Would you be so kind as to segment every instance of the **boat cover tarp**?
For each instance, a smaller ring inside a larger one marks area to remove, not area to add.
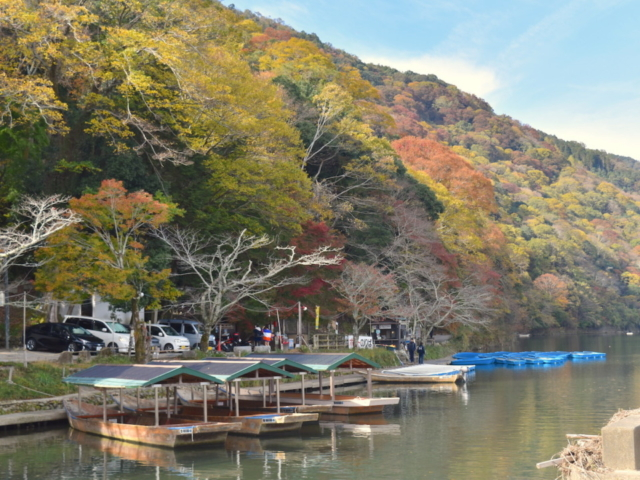
[[[145,365],[96,365],[66,377],[62,380],[67,383],[98,388],[128,388],[143,387],[165,383],[183,383],[202,382],[223,383],[223,381],[202,372],[179,365],[156,365],[149,364]]]
[[[426,376],[459,374],[463,371],[458,367],[453,367],[444,365],[426,364],[420,364],[411,366],[392,369],[385,369],[380,372],[384,374],[415,376]]]
[[[234,359],[219,359],[216,358],[208,360],[196,360],[190,361],[180,360],[158,361],[150,362],[150,365],[180,365],[199,372],[216,378],[223,382],[229,382],[241,377],[262,378],[266,377],[271,378],[275,376],[286,377],[292,378],[294,375],[276,367],[269,365],[258,360],[249,361]]]
[[[300,364],[308,366],[318,371],[328,371],[340,368],[371,368],[380,369],[380,365],[356,353],[326,353],[294,354],[259,354],[253,353],[244,358],[266,359],[273,358],[283,358],[291,360]]]
[[[319,373],[308,365],[304,365],[289,359],[279,357],[277,358],[260,358],[259,361],[275,367],[280,368],[286,371],[295,373],[304,372],[314,374]],[[241,360],[253,362],[257,360],[249,357],[226,358],[218,357],[213,357],[211,358],[206,358],[203,360],[224,361],[234,361]]]

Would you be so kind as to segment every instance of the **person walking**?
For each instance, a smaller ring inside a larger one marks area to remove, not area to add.
[[[414,363],[414,354],[416,349],[416,345],[414,339],[412,338],[408,344],[407,346],[407,350],[409,354],[410,363]]]
[[[418,346],[417,348],[418,358],[418,362],[419,364],[423,364],[424,362],[425,348],[422,341],[420,341]]]

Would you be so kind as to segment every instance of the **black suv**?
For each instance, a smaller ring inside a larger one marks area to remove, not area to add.
[[[95,352],[100,351],[105,345],[103,341],[83,328],[75,325],[55,323],[44,323],[31,326],[26,329],[26,348],[31,351],[39,349],[60,351],[67,350],[73,352],[84,350]]]

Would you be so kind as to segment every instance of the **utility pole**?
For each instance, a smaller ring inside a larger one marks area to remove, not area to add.
[[[301,346],[305,343],[302,333],[302,314],[303,310],[307,311],[307,307],[302,306],[300,300],[298,303],[298,314],[299,312],[298,321],[297,334],[299,345]]]
[[[4,290],[3,294],[2,303],[4,307],[5,315],[5,348],[8,350],[10,346],[10,341],[9,337],[10,333],[10,320],[8,300],[9,295],[8,288],[9,283],[8,280],[8,267],[4,273]]]

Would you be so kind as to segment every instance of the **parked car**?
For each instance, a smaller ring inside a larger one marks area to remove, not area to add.
[[[62,351],[67,350],[73,352],[84,350],[95,352],[102,350],[105,346],[103,341],[80,326],[62,323],[43,323],[31,326],[26,329],[25,336],[26,348],[31,351],[40,349],[49,350]]]
[[[171,326],[156,324],[147,324],[146,327],[151,336],[157,338],[160,342],[160,349],[165,351],[170,350],[190,350],[190,343],[187,338],[178,334]]]
[[[128,352],[132,335],[131,329],[127,326],[114,321],[103,320],[91,317],[81,316],[65,316],[63,323],[77,325],[85,329],[97,337],[103,340],[106,346],[111,348],[115,352]]]
[[[184,319],[164,319],[158,321],[158,324],[171,326],[178,334],[185,337],[189,340],[191,349],[195,349],[199,347],[200,341],[204,331],[204,325],[196,320]]]

